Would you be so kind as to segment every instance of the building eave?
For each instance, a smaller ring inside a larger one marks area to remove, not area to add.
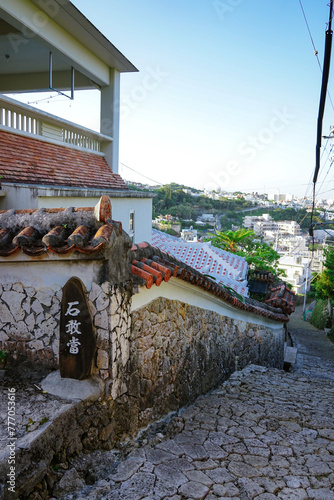
[[[46,5],[38,0],[31,0],[34,4],[48,15],[50,11],[50,4],[57,6],[53,19],[63,28],[72,33],[75,33],[76,38],[92,52],[96,55],[106,64],[110,67],[114,67],[120,72],[137,72],[138,70],[92,23],[73,3],[68,0],[49,0]]]

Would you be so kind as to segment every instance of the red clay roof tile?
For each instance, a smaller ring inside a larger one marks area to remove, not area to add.
[[[48,209],[32,210],[4,211],[0,213],[0,256],[8,257],[20,251],[29,256],[34,257],[42,255],[49,251],[58,254],[65,255],[75,251],[86,254],[93,254],[103,249],[109,243],[114,231],[120,235],[122,231],[121,224],[109,219],[103,225],[103,220],[99,223],[96,217],[97,212],[94,208],[76,209],[71,208],[64,210]],[[236,294],[231,290],[204,275],[194,268],[169,255],[147,243],[132,246],[128,256],[129,267],[134,279],[150,288],[155,284],[159,286],[163,281],[167,282],[172,276],[192,284],[202,289],[239,309],[280,322],[288,322],[288,316],[294,308],[294,294],[284,286],[275,288],[270,296],[271,306],[260,303]],[[103,208],[101,212],[111,214],[111,210],[107,211],[108,200],[102,197],[98,206]],[[37,216],[42,216],[42,221],[36,229],[33,223]],[[16,221],[15,228],[9,217],[13,217]],[[58,225],[53,226],[53,220],[57,221]],[[92,225],[93,218],[97,223]],[[21,224],[15,219],[20,218]],[[83,215],[86,222],[82,222]]]
[[[151,288],[155,282],[158,287],[161,283],[155,281],[155,274],[156,270],[152,265],[158,262],[162,265],[171,270],[172,275],[201,288],[211,294],[216,296],[225,302],[231,304],[236,308],[279,322],[289,322],[288,316],[292,311],[286,308],[282,310],[279,304],[277,306],[271,306],[246,298],[237,297],[222,285],[215,282],[211,279],[202,275],[199,271],[154,247],[145,242],[145,244],[141,244],[133,245],[130,252],[131,266],[130,268],[133,275],[138,277],[141,284],[145,284],[146,288]],[[166,277],[162,277],[164,281],[167,281]]]
[[[13,133],[0,130],[0,172],[3,182],[7,182],[76,187],[87,188],[98,188],[118,190],[127,190],[127,187],[121,176],[112,172],[103,156],[88,152],[50,143]]]

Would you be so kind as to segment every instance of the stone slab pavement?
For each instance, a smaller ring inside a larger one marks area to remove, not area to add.
[[[301,320],[301,311],[297,310],[289,326],[289,330],[298,347],[297,363],[291,372],[251,365],[233,374],[230,379],[207,395],[198,398],[195,403],[180,411],[172,423],[177,430],[172,437],[158,433],[153,441],[134,450],[93,484],[57,497],[68,500],[94,499],[131,500],[193,500],[242,499],[273,500],[277,499],[296,500],[310,499],[325,500],[334,500],[334,347],[324,334]],[[79,468],[78,464],[67,471],[68,478],[77,477]],[[71,481],[63,481],[69,489]],[[108,461],[108,451],[104,458]]]

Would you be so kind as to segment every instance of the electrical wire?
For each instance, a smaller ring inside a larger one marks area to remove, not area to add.
[[[34,104],[38,104],[42,102],[49,101],[56,98],[59,98],[59,100],[52,102],[64,102],[68,100],[63,97],[62,99],[58,93],[55,95],[50,95],[50,96],[46,98],[42,98],[38,100],[32,101],[28,101],[27,104],[30,105]]]
[[[309,189],[312,188],[312,180],[314,173],[314,169],[311,173],[310,179],[307,185],[308,186],[305,193],[304,198],[307,198]],[[329,138],[327,138],[327,141],[323,149],[321,156],[321,161],[325,153],[329,142]],[[331,152],[331,147],[329,153],[330,154]],[[321,194],[322,193],[317,193],[317,195]],[[328,157],[326,161],[325,163],[327,163]],[[306,200],[303,202],[306,203]],[[312,192],[311,195],[312,197]]]
[[[317,197],[319,193],[319,192],[322,188],[328,174],[330,170],[333,163],[332,161],[331,161],[326,174],[325,175],[322,181],[321,185],[316,194]],[[329,151],[326,159],[324,165],[323,163],[323,169],[326,165],[331,155],[331,151]]]
[[[311,32],[306,16],[301,0],[299,0],[299,2],[303,15],[306,25],[310,38],[314,51],[314,55],[316,56],[318,63],[319,67],[322,73],[322,69],[320,61],[318,56],[318,52],[315,46]]]
[[[313,169],[311,173],[309,182],[308,182],[306,191],[304,197],[305,198],[307,198],[309,189],[312,187],[312,181],[314,169]]]
[[[314,42],[309,25],[309,24],[306,17],[305,11],[303,7],[302,0],[299,0],[299,2],[302,12],[305,22],[310,38],[313,47],[314,53],[314,54],[316,57],[321,73],[323,73],[323,69],[318,56],[318,51],[315,46]],[[328,90],[328,97],[331,104],[333,111],[334,109],[334,105],[330,94]],[[331,18],[330,16],[330,20],[331,22]]]
[[[155,183],[155,184],[163,186],[163,184],[162,183],[152,179],[149,177],[148,177],[132,168],[125,164],[121,162],[119,162],[121,165],[136,173],[141,176]]]
[[[334,190],[334,188],[324,191],[321,192],[317,194],[319,195],[317,196],[328,193]],[[330,182],[334,182],[334,179],[330,180],[332,181],[327,181]]]

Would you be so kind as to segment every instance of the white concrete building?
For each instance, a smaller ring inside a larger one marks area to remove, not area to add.
[[[281,202],[289,202],[293,200],[294,198],[293,194],[289,193],[284,194],[279,192],[277,189],[275,193],[269,193],[268,196],[268,200],[272,201]]]
[[[280,234],[286,234],[295,236],[300,235],[301,229],[300,230],[300,225],[295,221],[278,221],[277,223]]]
[[[280,258],[278,268],[284,270],[286,275],[283,280],[290,284],[293,291],[299,294],[304,294],[305,292],[310,290],[310,282],[311,276],[310,259],[299,256],[287,255]]]
[[[198,240],[198,233],[197,229],[190,228],[188,229],[183,229],[181,232],[181,239],[188,242],[197,242]]]
[[[269,227],[272,222],[273,222],[273,218],[268,214],[264,214],[261,216],[256,216],[248,215],[243,218],[243,226],[246,228],[254,230],[255,224],[258,223],[266,223]]]

